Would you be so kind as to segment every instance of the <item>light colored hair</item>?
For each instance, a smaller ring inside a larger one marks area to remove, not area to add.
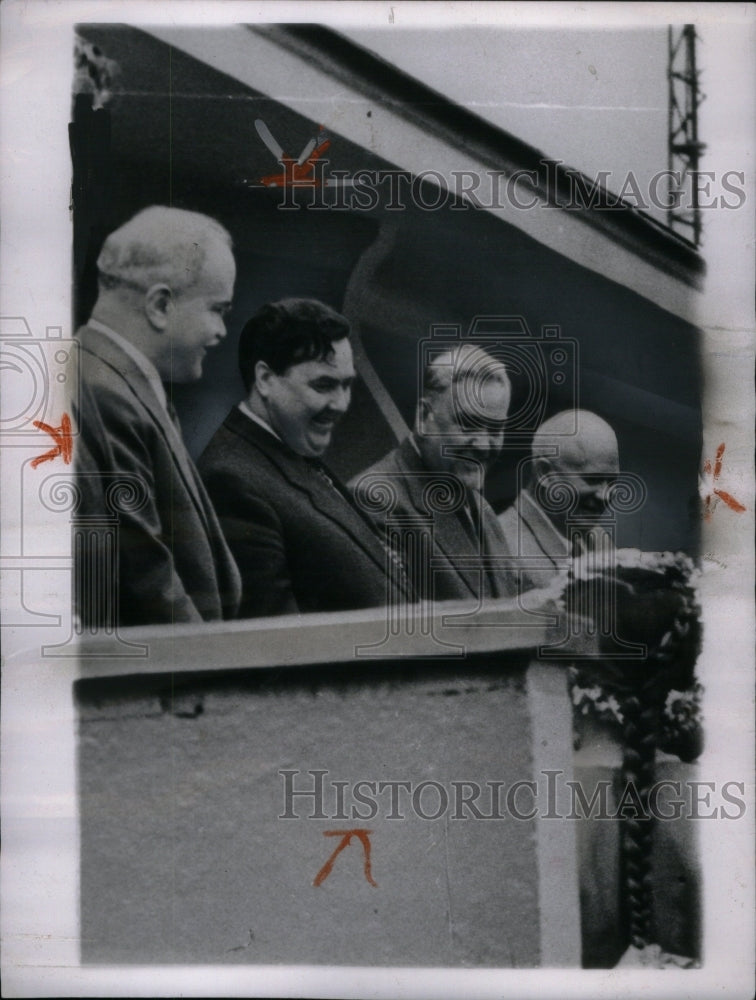
[[[496,377],[511,392],[510,380],[503,363],[486,352],[484,348],[473,344],[462,344],[457,347],[433,358],[425,367],[423,372],[422,395],[427,398],[443,394],[457,379],[471,376],[482,378]]]
[[[216,220],[200,213],[163,206],[151,206],[141,211],[107,237],[98,258],[97,265],[101,289],[107,290],[123,285],[145,291],[154,284],[165,283],[178,295],[195,284],[199,280],[210,246],[220,244],[231,250],[232,246],[231,236]]]

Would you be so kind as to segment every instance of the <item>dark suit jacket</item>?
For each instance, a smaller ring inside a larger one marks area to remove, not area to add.
[[[76,415],[80,436],[75,446],[77,477],[82,497],[78,517],[113,515],[113,506],[105,501],[110,487],[119,478],[143,486],[143,500],[118,504],[118,621],[123,625],[211,620],[235,616],[240,596],[240,578],[210,502],[179,432],[143,372],[125,352],[105,335],[86,326],[79,331],[80,409]],[[84,600],[78,611],[86,624],[101,625],[104,621],[101,603]],[[86,571],[86,559],[79,559],[79,572]],[[100,560],[99,571],[105,570],[105,562]]]
[[[486,567],[481,558],[487,556],[507,556],[509,552],[495,514],[485,498],[479,495],[469,499],[478,505],[480,522],[475,529],[459,511],[433,513],[433,573],[428,575],[427,569],[416,566],[412,581],[421,595],[436,601],[507,597],[516,595],[515,579],[511,571],[502,567]],[[396,490],[397,502],[391,513],[395,515],[429,514],[422,495],[433,479],[434,473],[426,468],[409,438],[381,460],[352,479],[349,486],[354,490],[360,479],[367,474],[385,474]],[[377,514],[375,519],[381,528],[385,523],[386,514]]]
[[[225,535],[240,567],[243,582],[242,617],[304,612],[344,610],[386,605],[388,598],[387,554],[377,534],[344,494],[331,484],[310,464],[235,407],[211,440],[197,464],[217,510]]]

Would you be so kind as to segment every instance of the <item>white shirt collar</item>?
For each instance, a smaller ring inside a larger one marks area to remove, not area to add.
[[[162,406],[167,409],[167,401],[166,392],[157,370],[150,360],[137,348],[129,341],[110,327],[98,320],[91,317],[85,325],[105,335],[115,343],[131,358],[150,384]]]
[[[282,443],[284,443],[281,438],[270,425],[269,423],[252,411],[245,399],[239,403],[239,408],[243,414],[256,423]]]

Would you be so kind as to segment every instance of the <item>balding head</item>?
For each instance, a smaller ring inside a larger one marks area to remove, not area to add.
[[[558,448],[558,459],[553,459],[560,467],[578,470],[596,467],[595,471],[601,471],[606,468],[618,471],[618,447],[616,435],[610,425],[600,417],[589,411],[562,411],[544,422],[535,433],[532,444],[532,454],[534,458],[553,456],[554,450]]]
[[[221,246],[230,251],[232,245],[229,233],[214,219],[199,213],[163,206],[152,206],[141,211],[107,237],[97,261],[98,274],[101,288],[108,289],[123,286],[142,291],[157,283],[164,283],[175,293],[180,293],[197,284],[209,252]]]
[[[98,257],[99,295],[91,316],[127,339],[154,365],[162,379],[169,382],[188,382],[200,378],[206,351],[217,343],[227,334],[223,318],[230,307],[235,277],[235,267],[229,234],[218,222],[202,214],[163,206],[153,206],[140,212],[108,236]]]
[[[608,488],[619,472],[619,462],[617,438],[611,426],[600,417],[590,411],[578,410],[558,413],[543,423],[535,433],[532,444],[533,468],[533,489],[546,475],[551,486],[562,480],[578,493],[578,505],[572,515],[599,516],[605,509]],[[566,514],[549,514],[556,523],[563,522]]]

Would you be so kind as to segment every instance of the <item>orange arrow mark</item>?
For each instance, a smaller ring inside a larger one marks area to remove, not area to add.
[[[313,882],[313,886],[320,886],[330,874],[333,869],[336,857],[349,845],[354,836],[362,843],[364,854],[364,872],[366,879],[373,887],[377,887],[377,883],[373,880],[371,868],[371,845],[369,837],[372,831],[364,829],[354,829],[346,831],[342,830],[324,831],[323,836],[339,836],[341,840],[334,851],[316,876]]]
[[[35,468],[42,463],[61,456],[66,464],[70,464],[72,460],[73,444],[71,422],[69,417],[65,412],[62,417],[60,427],[53,427],[42,421],[34,421],[33,426],[49,434],[55,442],[55,446],[31,461],[31,467]]]

